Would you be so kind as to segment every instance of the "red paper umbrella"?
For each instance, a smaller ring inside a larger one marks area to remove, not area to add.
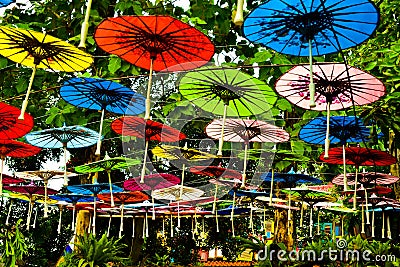
[[[165,188],[173,186],[179,184],[180,180],[177,176],[171,174],[163,173],[157,173],[144,176],[143,183],[142,181],[142,177],[137,177],[129,179],[125,181],[123,186],[126,190],[137,191],[151,191]],[[155,219],[154,206],[154,197],[152,197],[153,211],[152,218]]]
[[[178,142],[178,141],[186,138],[186,135],[174,128],[164,124],[154,121],[150,120],[146,120],[142,118],[133,116],[124,116],[126,117],[121,117],[113,121],[111,124],[113,131],[119,134],[126,136],[133,136],[145,139],[144,161],[141,174],[141,183],[143,183],[146,167],[147,154],[149,141],[170,142]]]
[[[354,105],[363,105],[371,103],[377,100],[385,94],[385,86],[380,80],[373,76],[354,67],[349,66],[345,64],[316,64],[312,66],[315,85],[315,103],[310,97],[309,89],[310,79],[310,65],[300,65],[293,68],[281,76],[276,83],[275,88],[278,93],[294,104],[302,108],[322,111],[327,110],[327,136],[325,146],[325,151],[329,150],[329,124],[330,110],[338,110],[350,107]],[[329,157],[326,153],[324,157]]]
[[[33,117],[27,113],[24,120],[19,120],[18,117],[21,111],[17,108],[4,103],[0,101],[0,139],[14,139],[19,138],[23,136],[30,131],[33,127]]]
[[[122,235],[123,229],[124,206],[125,203],[132,203],[141,202],[149,199],[149,196],[139,191],[132,191],[130,192],[122,192],[116,193],[112,195],[110,193],[104,194],[100,194],[99,193],[98,198],[104,201],[109,202],[113,199],[113,201],[121,203],[120,209],[121,211],[120,228],[119,233],[119,237],[123,236]]]
[[[329,149],[329,158],[325,158],[325,154],[323,152],[320,156],[320,160],[324,161],[330,164],[348,164],[356,166],[355,179],[354,204],[353,208],[356,209],[356,191],[358,180],[358,166],[386,166],[394,164],[397,162],[396,158],[386,152],[378,150],[366,148],[358,147],[346,147],[344,151],[342,147],[338,147]],[[345,153],[345,158],[343,157],[343,153]]]
[[[0,140],[0,162],[1,160],[0,167],[0,196],[2,193],[2,179],[4,163],[4,159],[7,157],[13,157],[20,158],[32,156],[40,152],[41,148],[36,147],[32,145],[17,141],[13,140]]]
[[[224,168],[220,165],[218,166],[196,166],[190,167],[189,171],[195,174],[213,177],[220,177],[224,179],[241,179],[241,173],[235,170],[231,169]]]
[[[150,70],[147,96],[145,120],[150,118],[150,91],[152,80],[152,72],[166,70],[172,71],[181,70],[190,70],[201,66],[207,63],[214,54],[214,46],[208,37],[193,27],[176,19],[169,16],[120,16],[112,18],[108,18],[102,21],[97,27],[94,34],[95,41],[100,48],[109,53],[117,55],[123,59],[139,67]]]
[[[8,185],[12,184],[16,184],[24,182],[24,180],[16,177],[11,176],[6,174],[2,174],[2,183]]]
[[[392,184],[398,181],[400,178],[392,175],[382,173],[372,172],[361,172],[363,173],[358,173],[358,177],[357,178],[358,182],[359,182],[364,185],[372,184],[383,185],[387,185]],[[343,174],[340,174],[333,178],[332,183],[339,185],[344,185],[344,182],[345,178]],[[350,174],[346,174],[347,184],[350,185],[354,185],[355,181],[355,173],[348,173]]]

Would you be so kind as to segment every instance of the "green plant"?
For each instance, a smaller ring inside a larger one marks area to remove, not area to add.
[[[28,251],[28,246],[25,239],[24,235],[19,231],[19,226],[23,219],[19,219],[15,225],[9,228],[2,228],[0,235],[0,240],[2,245],[0,247],[0,252],[2,256],[1,261],[5,267],[11,267],[15,266],[20,263],[23,259],[24,255],[26,255]]]
[[[93,234],[85,234],[85,235],[77,237],[78,241],[74,244],[76,249],[71,253],[66,254],[64,258],[64,262],[59,267],[104,267],[109,266],[109,263],[118,264],[122,264],[126,259],[121,256],[126,245],[120,243],[120,239],[109,238],[104,233],[98,241]]]

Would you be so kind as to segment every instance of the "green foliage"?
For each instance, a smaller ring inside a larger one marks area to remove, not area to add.
[[[21,264],[24,257],[28,252],[28,245],[26,240],[23,234],[21,233],[19,228],[22,221],[22,219],[19,219],[15,226],[7,227],[2,227],[0,234],[0,251],[1,257],[0,261],[4,264],[5,267],[13,267],[19,264]]]
[[[96,239],[96,235],[95,237],[92,233],[81,236],[77,236],[78,240],[75,244],[75,250],[71,253],[66,254],[64,258],[64,262],[61,263],[60,267],[104,267],[109,266],[108,263],[121,264],[127,259],[122,256],[122,250],[127,246],[121,243],[120,239],[108,238],[106,234],[103,234],[100,239]]]

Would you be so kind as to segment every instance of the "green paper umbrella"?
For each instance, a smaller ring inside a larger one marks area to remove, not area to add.
[[[140,164],[141,162],[140,160],[122,157],[118,157],[110,158],[107,153],[103,160],[98,161],[79,166],[75,167],[75,171],[79,173],[91,173],[96,172],[103,171],[107,172],[110,188],[110,193],[112,197],[112,188],[111,175],[111,171],[116,170],[126,169],[131,166]],[[114,200],[111,196],[111,206],[114,206]]]
[[[222,120],[224,125],[227,116],[242,117],[247,117],[263,113],[267,113],[275,103],[277,99],[275,92],[268,85],[246,73],[233,69],[228,69],[212,66],[208,66],[197,69],[195,72],[190,72],[186,74],[180,79],[179,86],[179,90],[184,97],[202,109],[211,113],[223,116]],[[224,128],[222,128],[219,143],[219,148],[218,155],[222,156],[222,148],[224,132]]]

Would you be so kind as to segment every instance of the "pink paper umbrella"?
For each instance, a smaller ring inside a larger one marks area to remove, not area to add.
[[[357,178],[358,182],[364,185],[387,185],[392,184],[396,182],[400,179],[399,177],[387,174],[375,172],[360,172],[362,173],[358,173],[358,177]],[[332,183],[338,185],[344,185],[344,178],[345,180],[344,174],[340,174],[333,178]],[[348,173],[350,174],[346,174],[347,182],[348,185],[354,185],[355,181],[355,173]]]
[[[29,197],[30,201],[28,212],[27,225],[27,230],[29,230],[31,217],[33,208],[33,203],[32,205],[33,199],[33,195],[45,195],[45,192],[47,192],[47,195],[50,195],[58,193],[58,191],[50,188],[46,188],[43,186],[34,185],[33,180],[30,184],[26,185],[22,185],[4,186],[5,189],[11,191],[21,193],[26,195]],[[47,198],[46,201],[47,203]]]
[[[320,63],[312,66],[315,85],[315,107],[310,107],[310,95],[309,91],[310,77],[310,65],[300,65],[294,67],[279,78],[276,83],[275,88],[278,93],[292,103],[302,108],[320,111],[327,111],[327,129],[325,143],[325,157],[328,157],[329,141],[329,125],[330,111],[344,109],[356,105],[363,105],[371,103],[377,100],[384,95],[386,90],[384,85],[380,80],[373,76],[354,67],[338,63],[324,64]]]
[[[224,129],[223,141],[238,142],[244,143],[245,147],[244,153],[245,153],[242,177],[242,187],[245,187],[246,178],[247,150],[250,142],[273,143],[279,143],[288,141],[290,136],[286,131],[276,126],[263,121],[243,119],[227,119],[225,122],[221,120],[214,120],[207,126],[205,130],[208,136],[215,139],[221,139],[221,131],[223,127]]]
[[[141,176],[139,177],[131,178],[125,181],[123,186],[125,190],[136,191],[151,191],[165,188],[170,187],[176,185],[180,183],[180,178],[174,175],[165,173],[157,173],[144,176],[143,181]],[[155,210],[153,204],[153,209],[152,218],[154,221],[155,217]],[[152,202],[154,205],[154,198],[152,195]]]
[[[133,116],[124,116],[126,117],[121,117],[115,120],[111,123],[111,127],[113,131],[121,135],[126,136],[133,136],[145,139],[144,160],[141,174],[141,178],[140,182],[143,183],[146,168],[146,164],[148,148],[149,141],[168,142],[177,142],[186,138],[186,135],[174,128],[164,124],[154,121],[150,120],[146,120],[142,118]]]

